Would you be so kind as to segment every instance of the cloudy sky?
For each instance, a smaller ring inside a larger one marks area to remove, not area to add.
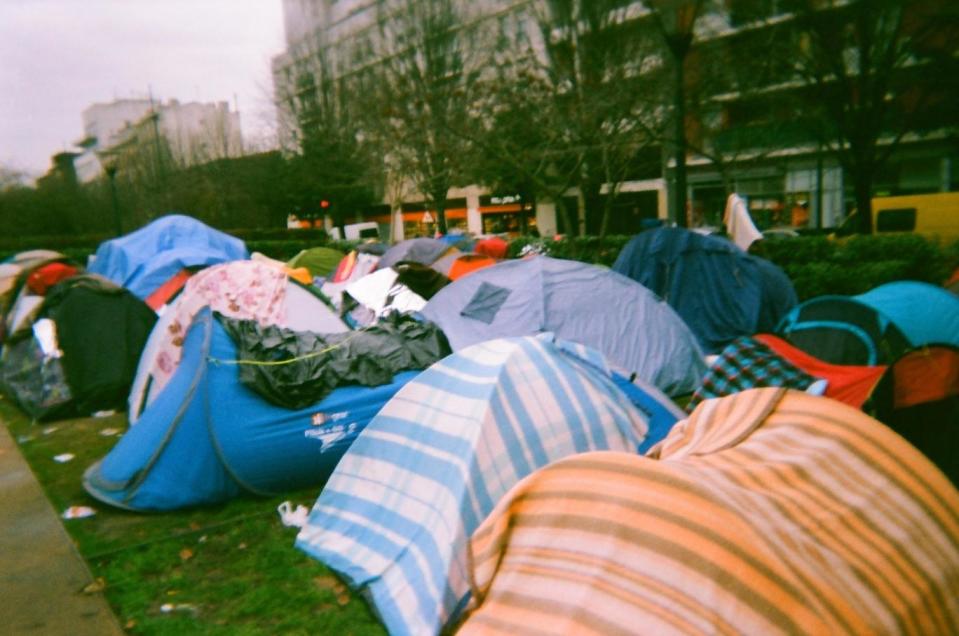
[[[147,97],[151,91],[155,99],[187,101],[228,101],[239,108],[244,136],[263,137],[272,126],[270,58],[283,50],[282,0],[0,0],[0,165],[41,175],[49,167],[50,157],[83,137],[81,113],[86,107],[118,98]]]

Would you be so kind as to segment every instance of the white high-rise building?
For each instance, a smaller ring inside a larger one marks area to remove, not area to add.
[[[228,102],[206,103],[193,102],[181,103],[174,99],[165,103],[147,99],[120,99],[112,102],[93,104],[82,112],[84,138],[79,144],[85,151],[74,161],[80,182],[90,182],[103,174],[101,158],[106,155],[128,152],[132,144],[162,143],[174,165],[184,167],[222,158],[240,156],[243,152],[239,113],[230,110]]]

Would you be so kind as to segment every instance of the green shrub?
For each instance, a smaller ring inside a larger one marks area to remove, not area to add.
[[[609,267],[614,263],[621,250],[632,237],[628,236],[609,236],[601,239],[595,236],[585,237],[567,237],[560,240],[546,239],[535,237],[520,237],[512,240],[509,245],[508,256],[512,258],[520,257],[526,248],[549,255],[553,257],[602,265]]]
[[[782,267],[793,283],[800,300],[826,294],[853,295],[894,280],[916,280],[941,285],[959,265],[959,241],[944,245],[917,235],[889,235],[856,236],[839,240],[822,236],[805,236],[782,240],[757,242],[750,251]],[[611,266],[632,236],[584,237],[568,237],[558,240],[527,236],[513,239],[509,242],[508,256],[515,259],[530,250],[561,258],[607,266]],[[347,253],[360,241],[330,241],[323,230],[290,230],[278,229],[232,230],[231,234],[244,239],[249,250],[283,261],[290,259],[301,250],[319,246],[328,246]],[[6,258],[18,252],[30,249],[53,249],[63,252],[83,265],[103,240],[111,237],[92,235],[0,238],[0,258]]]
[[[884,283],[899,280],[917,280],[939,285],[959,266],[959,241],[945,246],[918,235],[887,235],[857,236],[839,240],[823,236],[805,236],[782,240],[757,242],[749,251],[780,266],[791,279],[800,300],[828,294],[851,295],[862,293]],[[535,249],[555,257],[611,266],[631,236],[611,236],[601,240],[597,237],[571,237],[557,241],[532,237],[519,237],[510,242],[509,256],[516,259],[525,249]]]
[[[821,236],[811,236],[780,240],[755,242],[751,248],[750,252],[776,263],[785,268],[788,264],[800,263],[823,262],[830,261],[835,255],[837,248],[837,242]]]

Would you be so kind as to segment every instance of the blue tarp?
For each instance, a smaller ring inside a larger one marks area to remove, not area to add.
[[[344,456],[314,506],[295,545],[345,576],[355,587],[363,587],[390,634],[435,634],[452,619],[470,596],[466,547],[469,537],[511,487],[538,468],[572,454],[601,449],[635,453],[651,432],[648,417],[617,388],[601,355],[582,346],[558,341],[549,333],[536,337],[498,339],[471,346],[438,362],[400,390],[377,415]],[[675,411],[668,400],[653,410]]]
[[[181,270],[188,267],[208,266],[219,263],[248,258],[248,252],[243,241],[207,226],[201,222],[188,216],[174,214],[159,218],[143,228],[122,237],[103,242],[98,248],[93,261],[88,269],[90,273],[99,274],[128,289],[141,299],[145,299],[156,289]]]
[[[642,284],[668,301],[696,335],[706,353],[717,353],[737,337],[772,331],[787,312],[798,303],[792,283],[781,269],[769,262],[744,252],[727,240],[677,228],[658,228],[637,235],[622,250],[613,266],[614,270]]]
[[[245,491],[269,495],[322,484],[356,436],[396,391],[420,372],[410,371],[397,374],[392,383],[375,387],[348,386],[337,389],[320,402],[300,410],[289,410],[273,405],[239,383],[238,366],[223,361],[236,360],[236,346],[209,310],[202,310],[187,333],[182,361],[170,382],[105,458],[88,468],[83,483],[90,494],[106,503],[135,510],[165,510],[223,502]]]
[[[470,273],[440,290],[421,311],[422,315],[440,326],[455,351],[481,341],[503,337],[531,335],[549,331],[563,339],[584,344],[599,351],[614,364],[670,395],[691,392],[697,387],[705,370],[702,353],[693,335],[676,312],[642,285],[610,270],[580,262],[538,256],[505,262]]]
[[[926,283],[911,281],[899,281],[882,285],[853,298],[879,312],[893,322],[914,347],[930,344],[949,344],[959,347],[959,298],[943,288]]]

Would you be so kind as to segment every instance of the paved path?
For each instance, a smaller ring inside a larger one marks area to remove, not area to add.
[[[101,593],[86,594],[81,590],[93,581],[90,573],[4,424],[0,421],[0,632],[6,635],[31,635],[108,636],[124,634],[115,617]]]

